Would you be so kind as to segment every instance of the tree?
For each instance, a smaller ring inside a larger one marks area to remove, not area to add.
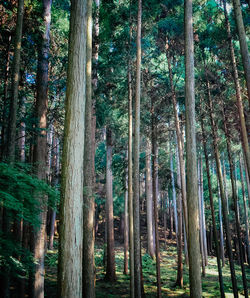
[[[186,117],[186,142],[187,164],[186,163],[187,171],[187,194],[188,216],[188,240],[189,262],[190,297],[201,297],[202,293],[201,284],[200,261],[199,234],[198,218],[199,216],[198,201],[197,166],[196,149],[195,122],[195,104],[194,81],[194,55],[193,36],[192,13],[192,0],[185,0],[185,95]]]
[[[95,204],[93,191],[94,179],[93,170],[94,166],[93,161],[93,151],[95,151],[95,145],[92,134],[93,134],[92,121],[93,116],[92,99],[92,24],[92,0],[88,0],[87,3],[87,37],[86,44],[86,89],[85,124],[84,165],[84,178],[83,201],[83,263],[82,267],[83,271],[82,275],[83,277],[83,297],[88,297],[92,298],[95,297],[95,285],[94,250],[94,218]]]
[[[83,204],[83,171],[84,149],[85,114],[86,86],[86,9],[86,1],[76,0],[71,0],[71,7],[70,25],[69,42],[69,50],[67,79],[66,102],[65,131],[64,137],[62,167],[61,203],[60,210],[60,235],[59,258],[58,270],[59,294],[60,297],[82,297],[82,250]]]

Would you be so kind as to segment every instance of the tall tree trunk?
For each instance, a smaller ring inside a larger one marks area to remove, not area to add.
[[[85,74],[86,60],[86,1],[76,0],[71,2],[70,32],[69,41],[69,52],[67,78],[66,105],[65,130],[63,150],[62,169],[61,201],[60,216],[60,238],[58,271],[59,297],[82,297],[82,240],[83,235],[82,231],[83,223],[83,172],[84,150],[85,103],[86,97],[85,91],[86,83],[86,72]]]
[[[174,211],[175,223],[175,227],[176,235],[178,235],[178,229],[179,229],[177,212],[176,205],[176,196],[175,181],[174,177],[173,160],[173,156],[171,151],[170,153],[170,163],[171,175],[172,189],[173,197]],[[176,154],[176,161],[179,160],[179,155]],[[180,186],[181,188],[181,185]]]
[[[236,280],[235,271],[232,252],[231,239],[231,234],[229,225],[229,221],[227,211],[227,206],[225,194],[224,190],[223,179],[220,161],[220,156],[218,148],[218,140],[217,129],[216,124],[214,118],[214,113],[212,101],[210,91],[210,85],[208,79],[206,79],[207,81],[207,91],[209,104],[210,120],[212,131],[213,139],[214,155],[215,153],[216,167],[217,171],[216,171],[219,183],[220,192],[222,204],[223,220],[226,236],[226,243],[227,251],[229,259],[232,283],[234,296],[238,297],[237,281]]]
[[[193,35],[192,12],[192,0],[185,0],[185,95],[186,117],[186,132],[187,172],[187,196],[188,218],[188,241],[189,263],[190,297],[201,297],[202,293],[201,283],[200,262],[199,239],[199,233],[198,218],[199,214],[198,205],[198,195],[197,172],[196,144],[195,121],[195,104],[194,81],[194,54]]]
[[[182,288],[183,286],[183,272],[182,253],[182,200],[181,193],[182,192],[178,191],[177,196],[177,210],[178,216],[177,214],[178,222],[178,230],[176,231],[177,239],[177,276],[176,285]],[[178,152],[178,145],[176,148],[176,161],[177,175],[177,179],[178,189],[182,188],[181,187],[181,180],[180,165]]]
[[[36,137],[34,152],[34,164],[37,177],[42,180],[46,180],[46,170],[47,148],[47,140],[46,136],[47,120],[48,90],[48,74],[50,35],[51,9],[51,0],[43,0],[43,10],[42,14],[43,20],[43,30],[41,33],[41,43],[38,49],[37,83],[37,94],[35,112],[37,123],[38,133]],[[33,288],[33,293],[34,297],[44,297],[44,277],[45,273],[44,264],[44,260],[46,236],[46,229],[47,197],[38,193],[38,197],[41,208],[39,216],[40,222],[40,227],[34,230],[34,256],[36,261],[35,272],[35,278]]]
[[[223,280],[221,264],[220,259],[220,254],[217,231],[215,214],[214,207],[213,198],[213,194],[211,180],[209,163],[207,145],[207,140],[205,132],[203,119],[203,115],[202,113],[200,120],[201,119],[202,139],[204,153],[205,157],[206,167],[207,179],[208,183],[209,197],[211,212],[212,217],[213,231],[215,243],[217,261],[217,265],[219,277],[220,289],[221,297],[224,298],[225,296]],[[202,111],[202,108],[199,109]]]
[[[147,245],[148,253],[153,259],[155,255],[154,247],[153,230],[153,200],[152,195],[153,197],[152,190],[152,183],[151,162],[151,144],[149,139],[147,139],[146,148],[146,190],[147,210],[147,239],[148,247]]]
[[[7,158],[8,158],[10,162],[14,162],[15,158],[15,154],[16,124],[17,115],[18,97],[19,81],[20,77],[19,75],[20,69],[21,53],[21,49],[22,31],[23,27],[24,5],[24,0],[19,0],[18,3],[17,19],[15,35],[14,52],[13,62],[12,79],[12,87],[11,85],[12,91],[9,112],[9,116],[8,139],[8,150],[7,154],[8,154]]]
[[[93,167],[94,169],[93,160],[93,154],[95,143],[92,136],[93,132],[92,126],[93,122],[92,80],[92,79],[92,0],[86,0],[87,9],[86,47],[86,94],[85,115],[85,119],[84,164],[84,169],[83,208],[83,244],[82,283],[82,296],[91,298],[95,297],[95,279],[94,256],[94,221],[95,205],[93,189],[94,178]]]
[[[107,231],[107,257],[106,272],[105,279],[112,282],[116,280],[115,266],[115,262],[114,239],[114,235],[113,212],[113,197],[112,166],[112,134],[111,130],[107,127],[106,134],[106,149],[107,153],[106,164],[106,216],[107,227],[106,225]]]
[[[177,108],[177,103],[174,85],[172,72],[171,59],[169,55],[169,51],[167,51],[167,58],[168,62],[169,76],[171,89],[172,97],[171,95],[173,105],[175,121],[176,133],[177,138],[177,142],[179,157],[180,166],[181,180],[181,187],[182,197],[183,211],[186,228],[187,226],[188,227],[187,211],[186,187],[185,166],[184,161],[182,135],[179,120]],[[188,228],[186,230],[186,231],[188,235]]]
[[[242,59],[244,70],[247,86],[249,104],[250,106],[250,58],[248,48],[243,20],[242,15],[242,11],[241,7],[240,0],[233,0],[234,11],[235,15],[236,22],[240,45]]]
[[[155,232],[155,246],[156,262],[157,284],[157,297],[161,297],[161,284],[160,263],[160,252],[159,241],[158,220],[158,203],[157,205],[158,197],[158,152],[157,137],[157,133],[156,114],[155,116],[154,111],[153,98],[152,101],[152,120],[151,118],[152,124],[152,155],[153,159],[152,172],[152,182],[153,196],[154,210]]]
[[[248,215],[248,211],[246,201],[246,197],[244,185],[243,168],[243,161],[241,157],[240,160],[240,172],[242,187],[242,193],[244,208],[244,217],[246,233],[245,239],[247,251],[247,261],[249,266],[250,264],[250,246],[249,241],[250,243],[249,236],[249,230]]]
[[[229,164],[230,168],[230,173],[232,192],[232,196],[234,204],[235,217],[236,225],[236,231],[238,240],[239,252],[240,262],[242,274],[243,285],[244,289],[245,297],[248,297],[248,290],[245,269],[244,264],[242,247],[241,242],[240,221],[239,214],[238,197],[236,187],[236,181],[234,175],[233,167],[233,163],[231,145],[231,140],[228,128],[227,121],[225,113],[225,107],[223,103],[222,109],[224,126],[224,130],[226,138],[228,157]]]
[[[198,172],[199,190],[199,222],[200,230],[199,228],[200,240],[200,249],[201,253],[202,267],[202,276],[205,277],[205,262],[204,247],[203,242],[204,244],[203,226],[202,217],[201,196],[201,172],[200,165],[201,167],[199,160],[198,161]]]
[[[133,207],[134,207],[133,213],[134,211],[134,274],[135,298],[141,298],[141,261],[140,238],[140,200],[139,177],[140,179],[139,170],[140,141],[140,105],[141,83],[141,28],[142,6],[142,0],[138,0],[138,5],[137,28],[137,38],[136,42],[137,48],[136,71],[136,84],[134,108],[135,110],[135,119],[134,126],[135,130],[134,135],[134,148],[133,152],[134,160],[134,173],[133,177],[134,181],[134,190],[133,195],[134,203]]]
[[[225,160],[223,157],[223,164],[222,162],[223,166],[223,178],[225,193],[227,205],[227,212],[229,216],[229,205],[228,198],[227,185],[226,180],[227,182],[227,179],[226,175],[227,177],[226,171]],[[224,157],[224,152],[223,155]]]
[[[129,252],[130,274],[130,297],[133,298],[135,297],[134,270],[134,223],[133,216],[134,218],[133,207],[133,189],[132,185],[133,181],[133,172],[132,149],[132,145],[133,125],[133,121],[132,98],[132,86],[131,67],[131,63],[129,55],[128,68],[128,116],[129,120],[128,127],[128,197],[129,219]],[[130,49],[131,47],[131,43],[132,27],[130,24]]]
[[[26,129],[26,125],[24,121],[23,120],[20,124],[19,133],[18,148],[19,146],[19,155],[20,161],[24,163],[25,161],[25,144],[26,138],[25,133]],[[21,101],[21,117],[24,118],[25,116],[25,97],[23,97]]]
[[[128,212],[128,190],[127,175],[126,177],[126,186],[124,208],[124,274],[127,275],[128,273],[128,255],[129,237],[129,230],[128,219],[129,221]]]
[[[222,211],[221,200],[220,191],[218,188],[218,193],[219,209],[219,220],[220,236],[220,251],[222,262],[222,267],[226,266],[225,265],[225,258],[224,243],[224,239],[223,226]],[[219,188],[219,185],[218,186]]]
[[[244,109],[242,101],[241,92],[238,74],[234,50],[231,33],[230,24],[228,18],[226,7],[226,2],[227,1],[223,0],[224,10],[225,20],[229,45],[231,57],[232,68],[235,87],[238,110],[240,122],[241,132],[241,138],[243,150],[245,155],[248,173],[249,177],[250,175],[250,151],[249,147],[247,131],[246,126],[244,113]],[[238,6],[236,5],[235,7],[238,12]],[[234,0],[234,4],[235,4],[235,0]],[[249,62],[249,57],[248,60]]]

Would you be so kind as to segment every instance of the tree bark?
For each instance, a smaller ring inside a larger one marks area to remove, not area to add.
[[[137,48],[136,69],[136,84],[134,108],[135,110],[135,119],[134,126],[135,130],[134,135],[134,148],[133,153],[134,159],[134,169],[133,173],[134,183],[134,190],[133,195],[134,203],[133,207],[134,217],[134,277],[135,297],[140,298],[142,293],[141,292],[141,261],[140,238],[140,194],[139,181],[140,177],[139,172],[139,165],[140,143],[140,106],[141,84],[141,28],[142,6],[142,1],[138,0],[138,5],[137,28],[137,37],[136,44]]]
[[[146,190],[147,210],[147,245],[148,253],[153,259],[155,256],[154,246],[153,231],[153,200],[152,195],[153,197],[152,190],[152,183],[151,162],[151,146],[150,141],[151,140],[147,139],[146,148]]]
[[[247,87],[249,106],[250,104],[250,58],[248,48],[243,20],[241,7],[240,0],[233,0],[234,11],[235,15],[236,22],[240,45],[242,59],[244,70]]]
[[[156,116],[154,113],[154,109],[153,100],[152,98],[152,116],[151,120],[152,128],[152,157],[153,161],[152,170],[152,178],[153,200],[154,210],[155,232],[155,248],[156,262],[157,284],[157,297],[161,297],[162,296],[161,291],[161,284],[160,263],[160,252],[159,241],[158,220],[158,206],[157,202],[158,198],[158,155],[157,134],[157,131]]]
[[[86,7],[87,12],[86,45],[86,94],[85,115],[85,119],[84,164],[84,174],[83,182],[84,180],[83,197],[83,257],[82,270],[83,268],[82,277],[82,293],[83,297],[95,298],[95,281],[94,248],[94,223],[95,203],[93,189],[94,179],[94,175],[93,171],[94,167],[93,160],[93,153],[95,145],[94,139],[92,135],[93,131],[92,127],[93,123],[93,111],[92,88],[92,0],[86,0],[87,9]]]
[[[114,240],[114,236],[113,213],[113,198],[112,167],[112,134],[111,130],[107,127],[106,134],[106,148],[107,152],[106,167],[106,216],[107,227],[106,225],[107,231],[107,257],[106,272],[105,279],[112,282],[116,280],[115,265],[115,261]]]
[[[17,19],[15,35],[14,52],[13,62],[12,79],[12,85],[11,87],[12,91],[9,112],[9,116],[8,139],[8,146],[7,157],[9,161],[13,163],[15,159],[16,129],[17,114],[18,98],[19,80],[20,78],[19,74],[20,70],[21,52],[21,48],[22,32],[23,27],[24,5],[24,0],[19,0],[18,3]]]
[[[60,214],[60,237],[58,275],[59,291],[59,297],[82,297],[82,248],[83,207],[83,172],[84,150],[84,137],[85,129],[84,129],[86,90],[86,72],[85,74],[86,61],[86,1],[76,0],[72,0],[71,5],[68,67],[67,76],[66,109],[64,144],[63,148],[62,169],[61,201]]]
[[[124,208],[124,274],[127,275],[128,273],[128,256],[129,238],[129,232],[128,219],[129,221],[128,214],[128,189],[127,176],[126,178],[126,186]]]
[[[47,120],[48,92],[48,71],[49,57],[50,35],[51,11],[51,0],[43,0],[43,10],[42,14],[43,20],[43,30],[41,33],[41,43],[38,49],[37,83],[37,92],[35,112],[37,123],[38,132],[36,138],[34,150],[34,161],[33,159],[36,174],[39,179],[46,180],[46,170],[47,148],[47,140],[46,136]],[[38,193],[38,198],[41,209],[39,216],[40,222],[40,226],[36,229],[34,229],[34,256],[37,263],[35,267],[35,277],[33,287],[33,293],[34,297],[44,297],[44,274],[45,276],[44,260],[46,236],[46,227],[47,205],[47,197]]]
[[[194,53],[193,36],[192,13],[192,0],[185,0],[185,68],[185,95],[186,117],[186,133],[187,173],[187,196],[188,218],[188,241],[189,263],[190,297],[201,297],[202,293],[201,283],[200,262],[199,239],[199,234],[198,217],[199,213],[198,208],[198,195],[197,172],[196,144],[195,125],[195,104],[194,81]]]
[[[174,211],[175,223],[175,227],[176,235],[178,235],[178,231],[179,227],[178,223],[176,205],[176,196],[175,181],[174,177],[173,160],[173,156],[171,152],[170,154],[170,163],[171,175],[172,189],[173,195]],[[177,156],[176,154],[176,160],[179,160],[179,155]],[[180,186],[181,188],[181,185]]]

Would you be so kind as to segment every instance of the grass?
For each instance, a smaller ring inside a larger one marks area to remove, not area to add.
[[[96,280],[96,298],[106,297],[108,298],[129,297],[129,275],[123,275],[123,251],[122,247],[116,247],[116,269],[117,281],[113,283],[110,283],[104,280],[105,275],[105,271],[103,267],[103,250],[101,246],[95,248]],[[176,257],[176,247],[173,245],[169,245],[166,250],[161,249],[161,273],[162,293],[163,297],[189,297],[189,290],[188,269],[186,265],[184,265],[184,274],[183,278],[184,282],[184,286],[182,289],[175,286],[177,270]],[[220,291],[217,270],[217,263],[215,257],[209,257],[208,264],[206,268],[206,277],[202,277],[202,283],[203,297],[220,297]],[[144,288],[146,297],[156,297],[157,290],[156,283],[156,266],[155,261],[150,258],[143,248],[142,253],[143,274]],[[45,287],[46,291],[46,296],[51,298],[56,297],[56,277],[57,251],[48,251],[46,258],[46,268],[47,266]],[[223,269],[224,288],[225,288],[226,297],[233,297],[229,266],[227,262]],[[239,296],[243,298],[243,289],[240,266],[235,265],[239,291]],[[246,270],[248,282],[250,282],[250,270],[246,266]]]

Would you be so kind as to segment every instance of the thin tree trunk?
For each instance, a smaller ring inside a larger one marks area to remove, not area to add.
[[[127,176],[126,179],[126,188],[125,195],[124,212],[124,274],[127,275],[128,273],[128,256],[129,238],[129,232],[128,219],[129,221],[128,214],[128,189]]]
[[[189,263],[190,297],[201,297],[202,293],[201,281],[200,264],[199,237],[198,215],[199,217],[198,201],[197,167],[196,149],[195,118],[195,103],[194,80],[194,54],[193,35],[192,12],[192,0],[185,0],[185,68],[185,95],[186,117],[186,136],[187,174],[187,196],[188,218],[188,241]]]
[[[23,27],[24,5],[24,0],[19,0],[18,3],[17,19],[15,35],[14,52],[13,62],[12,81],[12,85],[11,87],[12,91],[9,112],[9,116],[8,139],[8,148],[7,157],[10,162],[14,162],[15,158],[15,153],[16,125],[17,117],[18,95],[19,81],[20,77],[19,74],[20,70],[21,54],[21,49],[22,31]]]
[[[174,177],[173,160],[173,156],[171,152],[170,153],[170,162],[171,176],[172,188],[173,196],[174,212],[175,222],[175,226],[176,236],[178,233],[178,227],[179,229],[177,217],[176,202],[176,196],[175,181]],[[179,154],[178,157],[176,153],[176,160],[178,159],[179,161]]]
[[[134,268],[134,224],[133,215],[134,217],[133,208],[133,186],[132,188],[133,179],[132,174],[133,176],[132,147],[133,124],[132,95],[132,88],[131,67],[131,63],[129,55],[128,70],[128,116],[129,120],[128,127],[128,197],[129,219],[129,251],[130,273],[130,297],[133,298],[135,297],[135,286],[134,281],[135,283]],[[132,27],[130,24],[130,45],[131,43]]]
[[[182,192],[178,191],[177,196],[177,210],[178,216],[177,214],[178,222],[178,231],[176,231],[177,239],[177,276],[176,285],[182,288],[183,286],[183,272],[182,253],[182,200],[181,193]],[[178,152],[178,145],[176,148],[176,161],[177,179],[178,189],[180,189],[181,185],[181,180],[180,165]]]
[[[157,130],[156,117],[154,114],[154,110],[153,101],[152,104],[152,155],[153,159],[152,172],[152,180],[153,196],[154,210],[155,232],[155,243],[156,248],[155,250],[156,258],[156,262],[157,284],[157,297],[161,297],[162,296],[161,291],[161,284],[160,263],[160,252],[159,241],[158,220],[158,208],[157,204],[158,196],[158,154],[157,135]]]
[[[218,189],[218,193],[219,209],[219,219],[220,235],[220,247],[222,263],[222,267],[226,266],[225,265],[225,259],[224,242],[223,225],[222,212],[221,199],[220,192]]]
[[[202,276],[205,277],[205,264],[204,247],[203,243],[204,241],[203,228],[202,215],[201,198],[201,176],[200,163],[198,159],[198,172],[199,190],[199,222],[200,230],[199,228],[200,240],[200,249],[201,253],[202,267]]]
[[[71,1],[70,33],[69,42],[69,52],[67,78],[66,105],[65,128],[62,165],[61,203],[60,214],[60,239],[59,254],[58,279],[59,291],[58,296],[63,298],[70,297],[82,297],[82,240],[83,234],[82,230],[83,224],[83,172],[84,150],[84,129],[86,90],[86,72],[85,74],[86,60],[86,2],[79,0]]]
[[[51,0],[43,0],[43,15],[42,13],[44,30],[41,34],[41,43],[38,49],[37,83],[37,94],[35,112],[37,120],[37,127],[39,131],[36,137],[36,141],[34,151],[34,164],[37,177],[42,180],[46,180],[46,170],[47,148],[46,138],[47,118],[48,92],[48,74],[50,35],[51,9]],[[39,215],[40,223],[40,227],[34,230],[34,257],[37,263],[35,267],[35,278],[33,286],[33,294],[35,298],[44,297],[44,274],[45,276],[44,260],[46,236],[46,230],[47,196],[39,194],[38,195],[41,207],[41,211]]]
[[[245,155],[248,173],[249,177],[250,175],[250,151],[249,147],[247,131],[246,126],[244,113],[244,109],[242,101],[240,85],[239,80],[238,73],[235,56],[231,33],[230,24],[228,18],[226,7],[226,2],[227,1],[223,0],[224,10],[225,20],[229,45],[230,50],[232,67],[233,73],[234,82],[235,86],[237,103],[240,122],[241,132],[241,138],[243,150]],[[237,1],[238,0],[234,0],[235,10],[236,8],[237,10],[237,15],[240,8],[240,6],[238,9],[238,5],[235,5],[235,1]],[[248,63],[248,67],[249,69],[249,65]],[[249,62],[249,57],[248,60]]]
[[[87,9],[86,7],[87,12],[86,45],[86,94],[85,117],[85,125],[84,169],[83,208],[83,243],[82,284],[82,293],[83,297],[95,298],[95,279],[94,256],[94,223],[95,203],[93,189],[94,189],[93,154],[95,144],[93,136],[93,131],[92,127],[93,123],[92,79],[92,0],[86,0]]]
[[[229,216],[229,205],[228,198],[227,185],[226,180],[227,182],[226,173],[225,160],[223,157],[223,163],[222,161],[223,167],[223,178],[225,193],[227,205],[227,212]]]
[[[225,296],[223,280],[221,264],[220,259],[220,255],[217,230],[215,214],[214,207],[213,198],[213,194],[211,180],[209,163],[207,145],[207,140],[204,128],[203,115],[201,115],[201,120],[202,136],[203,148],[205,157],[208,186],[209,194],[210,205],[212,218],[213,229],[215,244],[217,261],[217,265],[219,277],[220,289],[221,297],[224,298]],[[202,108],[199,109],[202,111]],[[212,245],[212,240],[211,243]],[[224,250],[223,253],[224,255]]]
[[[134,202],[133,209],[134,215],[134,277],[135,297],[140,298],[142,293],[141,292],[141,261],[140,238],[140,206],[139,181],[140,177],[139,172],[139,165],[140,143],[140,105],[141,83],[141,28],[142,6],[142,1],[138,0],[138,5],[137,28],[137,38],[136,42],[137,48],[136,71],[136,84],[134,108],[135,108],[135,121],[134,126],[135,130],[134,135],[134,148],[133,153],[134,159],[134,176],[133,174],[134,182],[134,190],[133,194]]]
[[[20,124],[19,133],[18,148],[19,146],[19,157],[21,162],[24,163],[25,161],[25,144],[26,138],[25,134],[26,128],[25,122],[22,121]],[[25,116],[25,97],[22,97],[21,104],[21,117],[24,118]]]
[[[250,243],[249,236],[249,228],[248,217],[248,213],[246,201],[246,197],[244,184],[243,169],[243,161],[241,157],[240,160],[240,171],[242,187],[242,192],[244,208],[244,217],[246,233],[245,239],[247,251],[247,261],[249,266],[250,264],[250,246],[249,241]]]
[[[148,250],[148,254],[153,258],[155,257],[154,245],[153,232],[153,211],[152,184],[151,163],[151,146],[150,141],[151,140],[147,139],[146,148],[146,190],[147,210],[147,239],[148,247],[147,245]]]
[[[234,11],[235,15],[236,22],[240,45],[242,59],[247,87],[249,104],[250,106],[250,60],[245,30],[243,21],[242,12],[240,1],[241,0],[233,0]]]
[[[222,204],[223,220],[226,236],[226,243],[230,266],[231,276],[232,283],[234,295],[236,297],[238,297],[237,281],[236,280],[235,271],[232,252],[231,239],[231,234],[229,225],[229,221],[227,211],[227,206],[225,194],[224,190],[223,179],[220,161],[220,156],[218,148],[218,140],[217,129],[214,118],[214,114],[211,96],[210,91],[210,85],[208,79],[206,79],[207,81],[207,89],[210,113],[210,121],[212,130],[213,140],[213,144],[217,171],[216,171],[219,183],[220,192]]]
[[[116,280],[115,266],[115,262],[114,239],[114,235],[113,212],[113,184],[112,179],[113,181],[112,174],[112,134],[111,130],[107,127],[106,134],[106,149],[107,153],[106,168],[106,205],[107,239],[107,257],[106,272],[105,279],[112,282]]]

